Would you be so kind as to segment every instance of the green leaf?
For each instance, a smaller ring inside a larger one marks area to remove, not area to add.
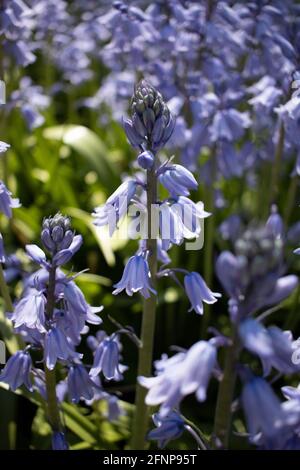
[[[93,167],[97,171],[100,183],[110,192],[112,187],[114,187],[118,185],[120,181],[116,170],[113,164],[109,157],[109,153],[102,141],[94,132],[84,126],[74,125],[63,125],[46,128],[42,134],[46,139],[59,140],[64,144],[69,146],[86,159]]]
[[[68,213],[71,217],[77,218],[85,223],[85,224],[93,234],[106,261],[109,266],[113,266],[115,263],[115,257],[112,245],[112,240],[107,236],[101,236],[97,227],[93,224],[93,220],[91,216],[86,212],[80,209],[73,207],[67,207],[64,212]]]
[[[90,420],[83,415],[75,406],[68,403],[62,403],[62,409],[64,413],[64,417],[66,425],[71,431],[79,437],[86,442],[90,444],[96,444],[98,435],[96,426],[90,422]]]

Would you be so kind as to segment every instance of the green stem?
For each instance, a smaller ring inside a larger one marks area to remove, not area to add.
[[[49,422],[53,431],[61,431],[62,427],[59,410],[56,393],[56,377],[55,368],[50,371],[44,363],[45,379],[46,384],[47,404],[47,411]],[[50,270],[49,275],[49,281],[47,294],[46,317],[50,320],[53,315],[55,304],[55,291],[56,271],[56,267],[57,266],[53,265]]]
[[[268,206],[267,204],[266,211],[267,211],[265,215],[267,216],[269,212],[271,204],[276,202],[276,200],[279,188],[279,179],[282,159],[283,157],[284,144],[285,134],[284,124],[282,122],[280,125],[278,142],[277,143],[275,154],[275,158],[272,166],[271,173],[271,178],[270,185],[269,196],[267,200]]]
[[[297,190],[298,184],[298,175],[294,175],[296,176],[292,176],[289,187],[286,199],[286,203],[283,217],[286,227],[288,227],[289,220],[291,216],[294,207]]]
[[[9,291],[7,284],[5,280],[3,268],[1,262],[0,264],[0,286],[1,294],[3,298],[5,304],[5,308],[6,312],[13,312],[13,305]]]
[[[214,242],[215,222],[215,218],[213,213],[205,222],[204,256],[204,278],[208,286],[212,287],[211,286],[213,275],[213,256]],[[211,178],[210,185],[206,189],[206,201],[205,209],[210,212],[213,212],[214,206],[214,189],[217,169],[216,148],[214,148],[211,157],[212,161],[211,172]],[[210,322],[211,310],[210,304],[206,306],[205,314],[203,315],[201,327],[201,336],[202,338],[206,337],[207,333],[207,329]]]
[[[219,448],[227,449],[229,445],[230,432],[231,428],[231,408],[236,380],[236,367],[238,356],[238,335],[236,326],[232,326],[232,345],[228,348],[226,352],[225,365],[223,377],[219,387],[216,409],[215,413],[214,430],[213,440],[212,444],[215,449],[221,449]]]
[[[150,376],[152,368],[153,344],[155,328],[156,312],[156,306],[157,300],[155,295],[151,294],[151,296],[143,301],[143,312],[141,336],[141,346],[139,350],[138,369],[138,376]],[[156,237],[152,235],[151,212],[152,204],[155,204],[157,199],[157,182],[154,166],[153,169],[147,171],[147,208],[148,228],[147,249],[149,253],[148,262],[152,280],[154,287],[156,283],[157,263],[157,244]],[[147,430],[149,417],[149,410],[145,402],[146,390],[137,383],[135,405],[135,411],[133,423],[133,431],[131,444],[131,448],[135,450],[142,450],[145,446],[145,438]]]

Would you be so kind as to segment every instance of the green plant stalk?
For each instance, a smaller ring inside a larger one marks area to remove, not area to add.
[[[230,436],[232,415],[231,408],[236,380],[236,368],[239,350],[237,328],[234,324],[232,327],[232,343],[226,352],[225,364],[223,377],[219,386],[214,423],[214,430],[212,442],[212,447],[215,449],[228,449]]]
[[[62,426],[60,416],[56,393],[56,377],[55,368],[50,371],[44,363],[45,379],[46,384],[47,406],[47,411],[48,419],[52,429],[54,432],[62,430]],[[55,304],[55,291],[56,271],[56,267],[57,266],[53,265],[50,270],[49,275],[49,281],[47,293],[46,316],[49,320],[53,315]]]
[[[295,203],[296,196],[298,184],[298,175],[295,175],[291,177],[291,179],[286,199],[286,203],[283,215],[284,222],[286,227],[288,227],[289,222]]]
[[[153,345],[155,328],[156,312],[156,307],[157,301],[156,296],[151,293],[150,297],[143,300],[143,312],[141,336],[141,346],[139,350],[138,369],[138,376],[150,376],[152,368]],[[157,199],[157,181],[154,167],[147,171],[147,206],[148,230],[147,249],[149,254],[148,261],[153,285],[155,286],[156,282],[157,264],[157,242],[156,237],[152,233],[151,212],[152,204],[155,204]],[[133,423],[133,430],[131,444],[131,448],[135,450],[143,450],[145,447],[145,438],[147,430],[149,418],[149,410],[145,402],[146,390],[137,383],[135,403],[135,409]]]
[[[275,152],[275,156],[271,171],[270,189],[267,201],[267,207],[265,208],[266,212],[265,216],[269,215],[268,214],[270,209],[270,205],[276,202],[276,200],[279,188],[279,179],[282,159],[283,157],[284,144],[285,136],[285,130],[283,122],[280,125],[279,136]]]
[[[214,214],[212,214],[209,218],[205,220],[205,224],[204,253],[204,279],[208,286],[211,286],[213,275],[213,257],[214,243],[215,221]],[[211,175],[211,184],[206,189],[207,196],[205,202],[205,209],[210,212],[213,212],[214,204],[214,185],[216,177],[217,166],[216,155],[216,149],[214,148],[211,156],[212,160]],[[211,305],[206,306],[205,314],[202,319],[201,326],[201,338],[205,338],[207,335],[207,328],[210,323],[211,309]]]
[[[7,284],[5,280],[3,268],[1,262],[0,264],[0,286],[1,294],[3,298],[5,306],[5,308],[7,312],[13,312],[13,305],[9,291]]]

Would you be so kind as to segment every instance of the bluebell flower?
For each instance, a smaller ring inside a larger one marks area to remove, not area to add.
[[[145,401],[147,405],[152,406],[160,405],[159,414],[160,418],[165,418],[174,408],[178,406],[183,398],[191,393],[195,393],[197,398],[200,402],[205,401],[207,389],[210,378],[217,366],[217,353],[216,346],[211,342],[203,341],[199,341],[192,346],[186,353],[178,353],[168,361],[165,361],[162,368],[160,366],[157,377],[139,377],[139,383],[148,390]]]
[[[281,387],[281,390],[286,399],[291,400],[298,400],[300,403],[300,383],[297,387],[287,386]]]
[[[19,40],[18,42],[9,43],[8,41],[5,45],[5,49],[6,49],[8,54],[14,56],[14,58],[17,64],[21,66],[26,66],[34,62],[36,58],[35,57],[35,56],[32,52],[23,41]]]
[[[282,450],[300,450],[300,402],[297,396],[295,399],[291,398],[281,404],[285,422],[282,432],[282,438],[279,449]]]
[[[123,119],[123,126],[128,140],[132,147],[137,148],[141,148],[139,147],[143,144],[144,140],[143,136],[138,133],[133,126],[132,120],[128,119]]]
[[[96,314],[103,310],[103,306],[95,307],[90,306],[86,301],[84,296],[80,288],[76,285],[74,281],[67,280],[67,282],[64,282],[63,296],[66,303],[68,313],[70,313],[72,320],[76,323],[82,324],[82,320],[92,324],[98,325],[102,323],[102,319]],[[78,326],[78,330],[80,330],[80,326]]]
[[[45,121],[45,119],[41,113],[34,107],[29,104],[24,104],[21,109],[21,111],[26,123],[30,130],[32,130],[39,127],[43,125]]]
[[[194,239],[199,237],[202,229],[200,220],[211,215],[204,210],[202,202],[195,203],[185,196],[180,196],[176,198],[162,203],[159,207],[159,224],[160,234],[162,241],[162,249],[166,251],[170,248],[171,244],[180,245],[184,239]]]
[[[57,327],[53,327],[46,332],[44,343],[44,358],[46,365],[49,370],[53,370],[55,366],[58,359],[66,361],[78,358],[79,360],[82,356],[82,354],[76,353],[69,343],[65,335]]]
[[[113,292],[114,296],[115,295],[119,294],[122,290],[126,290],[127,295],[132,296],[135,292],[140,292],[144,298],[149,298],[151,293],[156,295],[156,292],[151,285],[151,276],[149,268],[148,263],[142,255],[135,255],[130,258],[127,263],[124,270],[121,280],[113,286],[116,288]]]
[[[137,160],[140,167],[146,170],[148,170],[152,168],[154,164],[154,157],[153,153],[147,150],[139,154]]]
[[[64,433],[60,431],[57,431],[52,434],[52,449],[55,450],[68,450],[69,448],[66,438]]]
[[[91,400],[94,395],[94,389],[97,388],[95,382],[93,382],[86,369],[83,364],[75,364],[70,367],[67,380],[68,386],[68,391],[70,399],[73,403],[78,403],[82,399]]]
[[[0,141],[0,153],[3,153],[7,151],[10,146],[10,145],[2,141]]]
[[[155,414],[152,418],[156,428],[150,431],[147,436],[147,439],[152,440],[158,440],[158,446],[160,449],[165,447],[169,441],[177,439],[181,436],[184,431],[185,422],[177,412],[174,411],[162,419],[159,414]]]
[[[282,273],[283,249],[283,242],[282,238],[275,235],[273,230],[268,226],[257,228],[250,228],[245,231],[244,234],[235,241],[235,254],[225,251],[219,257],[216,264],[217,274],[220,280],[230,297],[236,300],[240,316],[245,316],[256,311],[265,306],[270,306],[279,303],[285,298],[290,295],[297,285],[298,281],[296,276],[292,275],[280,277]]]
[[[29,328],[35,328],[42,333],[46,331],[45,324],[45,313],[46,299],[44,294],[38,290],[33,288],[16,304],[14,311],[10,317],[14,323],[14,327],[17,328],[20,326],[24,325]]]
[[[106,416],[109,422],[117,421],[123,414],[124,416],[124,411],[121,407],[120,405],[120,401],[116,396],[112,395],[108,395],[108,396],[103,398],[106,399],[107,405],[107,409]]]
[[[95,352],[99,345],[107,336],[106,332],[104,330],[100,330],[98,331],[97,332],[95,336],[93,336],[91,335],[87,337],[87,345],[93,353]]]
[[[13,217],[12,216],[12,209],[20,207],[21,203],[20,205],[19,199],[10,197],[12,196],[12,195],[10,191],[6,188],[5,184],[1,181],[0,182],[0,212],[1,212],[9,218]]]
[[[253,107],[256,113],[266,113],[266,111],[273,111],[277,105],[282,94],[282,90],[276,87],[276,83],[275,79],[269,76],[264,76],[255,84],[248,88],[248,92],[249,92],[254,96],[248,101]]]
[[[127,180],[122,183],[118,189],[109,197],[104,205],[95,209],[93,216],[95,219],[95,225],[100,226],[109,225],[109,230],[110,235],[111,237],[117,227],[119,221],[127,212],[128,207],[130,203],[136,192],[137,186],[137,182],[133,180]]]
[[[17,0],[6,1],[5,0],[1,8],[0,15],[0,31],[3,37],[3,46],[6,54],[14,58],[14,59],[18,65],[25,66],[35,61],[35,56],[32,52],[32,46],[31,41],[28,40],[32,29],[32,21],[31,17],[33,12],[24,2]]]
[[[275,238],[282,238],[284,234],[284,224],[282,218],[279,214],[276,206],[273,206],[272,209],[271,213],[266,223],[266,227],[270,230]]]
[[[250,127],[251,121],[248,112],[241,112],[237,110],[232,108],[218,111],[214,116],[212,124],[210,128],[211,136],[212,141],[218,141],[224,139],[230,141],[234,141],[242,137],[244,133],[246,128]]]
[[[240,235],[242,224],[241,218],[237,215],[233,214],[226,219],[222,222],[218,229],[221,235],[224,240],[229,240],[233,242],[237,239]]]
[[[254,376],[250,376],[246,381],[242,393],[242,403],[247,423],[248,431],[250,435],[250,440],[254,443],[260,440],[260,433],[262,433],[263,439],[269,445],[276,445],[280,439],[281,429],[284,424],[284,414],[282,410],[280,401],[268,383],[262,378]]]
[[[186,293],[191,303],[191,307],[189,311],[193,310],[197,313],[201,315],[203,314],[203,302],[208,304],[212,304],[216,302],[218,297],[222,297],[220,293],[213,292],[209,289],[202,276],[196,272],[191,272],[184,277],[184,284]]]
[[[294,343],[293,337],[291,331],[284,331],[279,328],[275,326],[268,327],[268,334],[272,344],[273,353],[271,356],[267,357],[262,360],[264,368],[264,372],[266,376],[270,372],[272,367],[274,368],[283,374],[288,374],[299,373],[300,367],[300,363],[293,363]]]
[[[42,249],[37,246],[38,245],[26,245],[25,247],[27,255],[31,258],[31,260],[37,263],[42,266],[48,266],[48,265],[46,261],[46,256]]]
[[[101,341],[95,352],[94,360],[93,365],[90,371],[90,375],[93,377],[98,375],[101,371],[107,380],[120,380],[122,376],[119,366],[120,358],[119,343],[116,336],[112,336],[106,338]]]
[[[21,277],[23,273],[21,262],[17,255],[13,254],[6,256],[5,255],[5,252],[2,251],[2,256],[4,256],[5,256],[5,271],[4,272],[5,279],[8,284],[16,279]],[[4,247],[1,248],[4,249]]]
[[[174,164],[163,166],[159,172],[159,180],[164,187],[169,191],[172,196],[182,195],[183,196],[187,196],[190,194],[189,189],[196,190],[198,186],[196,179],[190,171],[181,165]]]
[[[250,351],[256,354],[262,358],[268,358],[273,355],[273,351],[272,342],[267,330],[261,323],[256,320],[252,318],[248,318],[240,322],[238,329],[239,335],[243,345]]]
[[[14,391],[22,385],[24,384],[29,391],[32,391],[32,385],[30,376],[31,372],[32,364],[31,358],[28,352],[24,351],[17,351],[14,355],[10,357],[0,375],[0,382],[4,382],[8,384],[10,388]]]
[[[34,129],[42,125],[45,121],[44,117],[40,112],[49,106],[50,102],[49,96],[45,94],[41,86],[34,85],[30,77],[24,75],[19,82],[19,89],[13,91],[10,97],[9,106],[20,108],[27,125],[30,130]],[[22,54],[24,50],[24,47],[18,47],[16,50]]]
[[[244,165],[246,164],[246,160],[243,155],[242,151],[237,151],[232,142],[228,142],[223,140],[218,147],[217,156],[217,161],[220,172],[224,178],[229,179],[233,177],[241,177],[244,171]]]
[[[55,254],[52,261],[56,266],[60,266],[67,263],[74,255],[79,249],[81,247],[82,243],[83,240],[81,235],[77,235],[75,236],[74,236],[72,241],[69,247],[64,249],[62,249]]]

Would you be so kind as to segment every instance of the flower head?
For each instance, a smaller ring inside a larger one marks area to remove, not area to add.
[[[74,237],[74,233],[71,228],[71,222],[69,217],[66,217],[59,213],[52,217],[44,219],[42,228],[41,237],[43,243],[46,249],[52,254],[56,254],[58,251],[69,248],[72,242]]]
[[[152,440],[158,440],[158,448],[163,448],[167,445],[170,440],[174,440],[179,438],[183,434],[185,422],[177,412],[173,411],[168,415],[165,418],[161,418],[159,414],[155,414],[152,418],[156,428],[152,430],[148,433],[147,439]]]
[[[191,272],[185,276],[184,281],[185,290],[188,297],[191,303],[190,311],[193,310],[197,313],[201,315],[203,314],[203,302],[208,304],[212,304],[216,302],[218,297],[222,297],[220,293],[212,292],[208,287],[203,278],[196,272]]]
[[[280,443],[281,429],[284,424],[284,414],[281,407],[281,403],[273,391],[270,385],[263,379],[250,374],[245,380],[246,380],[242,393],[242,402],[245,415],[250,436],[251,442],[261,442],[261,438],[268,446],[272,445],[276,447],[276,443]]]
[[[17,351],[14,355],[10,357],[0,375],[0,382],[4,382],[8,384],[10,388],[14,391],[19,388],[23,383],[29,391],[32,391],[32,385],[30,377],[32,364],[31,358],[28,352],[24,351]]]
[[[108,380],[120,380],[122,376],[119,366],[120,358],[120,345],[118,341],[116,336],[112,336],[103,339],[99,344],[95,352],[93,366],[90,371],[90,375],[93,377],[98,375],[102,371],[104,377]]]
[[[172,134],[175,125],[175,121],[161,95],[155,88],[146,81],[144,79],[136,85],[132,99],[131,105],[132,121],[126,120],[124,124],[125,131],[130,142],[135,147],[140,147],[143,143],[150,151],[156,151],[168,141]]]
[[[94,395],[94,390],[98,386],[93,382],[86,369],[83,364],[75,364],[70,367],[68,375],[68,391],[70,398],[73,403],[78,403],[82,399],[91,400]]]
[[[192,346],[186,353],[178,353],[170,359],[158,364],[158,376],[149,378],[145,377],[139,377],[139,383],[149,390],[146,396],[146,404],[153,406],[160,404],[161,406],[159,412],[160,417],[164,418],[171,412],[173,408],[178,406],[182,399],[187,395],[194,393],[199,401],[205,401],[206,397],[206,392],[210,378],[214,370],[217,366],[217,353],[216,346],[211,342],[203,341],[199,341]]]
[[[183,196],[188,196],[190,189],[194,190],[198,188],[198,184],[192,173],[187,169],[181,165],[175,164],[169,165],[163,167],[160,173],[159,180],[164,187],[169,191],[172,196],[182,195]]]
[[[156,292],[151,285],[150,280],[151,277],[149,268],[148,263],[142,255],[133,255],[128,261],[125,267],[121,280],[113,286],[116,288],[113,292],[114,295],[116,295],[120,292],[125,289],[128,296],[132,296],[133,293],[140,292],[144,298],[150,298],[150,292],[156,295]]]
[[[20,207],[21,203],[20,205],[19,199],[10,197],[12,196],[12,195],[10,191],[6,188],[5,184],[1,181],[0,182],[0,212],[7,216],[5,217],[11,218],[12,216],[12,209]]]
[[[69,343],[65,335],[60,329],[56,327],[52,327],[46,334],[45,338],[44,351],[44,358],[47,368],[50,370],[54,369],[55,366],[58,359],[66,361],[82,357],[82,354],[76,353]]]
[[[95,219],[95,225],[100,226],[108,225],[109,229],[110,236],[112,236],[118,225],[119,220],[126,214],[129,205],[136,192],[137,188],[137,182],[133,180],[125,180],[119,187],[107,200],[105,204],[95,209],[93,216]]]
[[[10,318],[14,323],[15,329],[23,325],[29,328],[36,329],[42,333],[46,331],[45,324],[45,313],[46,299],[44,293],[34,288],[29,290],[26,294],[16,305],[13,313]]]

